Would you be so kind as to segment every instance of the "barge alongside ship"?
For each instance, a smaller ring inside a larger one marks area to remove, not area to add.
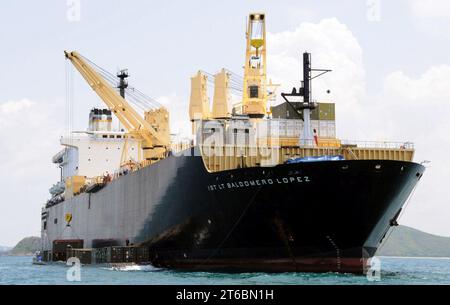
[[[411,143],[376,144],[345,142],[335,138],[334,121],[334,104],[312,103],[310,87],[312,68],[309,53],[304,54],[304,80],[301,87],[283,95],[285,102],[268,110],[267,103],[275,93],[267,88],[275,86],[266,81],[265,14],[250,14],[247,36],[247,53],[242,104],[231,106],[229,88],[233,81],[231,73],[224,69],[216,75],[213,106],[211,112],[206,90],[208,75],[200,71],[192,80],[190,114],[195,133],[194,142],[181,144],[168,141],[168,116],[165,110],[154,109],[144,114],[144,122],[127,116],[134,111],[126,101],[134,98],[125,81],[126,73],[119,74],[118,92],[109,87],[102,72],[75,51],[65,54],[109,108],[104,110],[94,109],[90,115],[90,127],[86,134],[63,140],[64,150],[52,160],[62,168],[62,181],[51,189],[53,197],[42,211],[42,237],[45,260],[65,260],[70,256],[82,257],[86,263],[116,263],[125,262],[150,263],[154,266],[184,270],[246,272],[258,271],[275,272],[343,272],[362,273],[367,269],[369,261],[397,221],[402,209],[424,172],[424,166],[413,162],[414,148]],[[111,132],[112,114],[127,123],[127,132]],[[113,168],[114,163],[122,165],[117,169]]]

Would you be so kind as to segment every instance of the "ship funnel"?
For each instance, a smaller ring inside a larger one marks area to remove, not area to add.
[[[99,109],[96,108],[92,109],[89,115],[89,131],[111,131],[112,129],[112,115],[111,110],[105,109]]]

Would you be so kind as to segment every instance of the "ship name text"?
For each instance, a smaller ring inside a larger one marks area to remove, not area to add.
[[[290,184],[307,183],[311,182],[310,177],[308,176],[289,176],[291,177],[268,178],[252,180],[235,181],[208,185],[207,187],[209,191],[214,191],[236,189],[240,189],[256,187],[263,186],[267,186],[281,184]]]

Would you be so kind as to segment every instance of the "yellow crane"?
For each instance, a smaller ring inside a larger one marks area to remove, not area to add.
[[[264,13],[250,13],[246,33],[246,52],[243,81],[242,100],[240,103],[231,103],[229,91],[230,87],[231,74],[227,70],[223,70],[219,73],[213,76],[215,81],[213,106],[211,111],[207,92],[208,78],[207,73],[200,71],[191,79],[190,118],[193,123],[200,120],[219,119],[226,119],[231,117],[233,113],[244,114],[253,119],[260,119],[271,113],[268,107],[268,102],[276,93],[276,89],[281,85],[267,82],[266,35],[266,17]]]
[[[254,118],[261,118],[268,114],[267,103],[270,98],[275,95],[275,90],[268,94],[268,88],[276,88],[279,86],[271,83],[267,83],[266,32],[266,16],[262,13],[251,13],[249,17],[246,35],[246,56],[244,69],[244,81],[242,105],[242,113]]]
[[[142,161],[146,161],[153,163],[165,158],[169,152],[170,146],[169,113],[166,108],[163,107],[145,112],[143,117],[105,80],[80,54],[74,51],[70,52],[64,51],[65,55],[79,72],[90,86],[116,116],[126,129],[131,137],[141,140],[141,146],[143,153]]]

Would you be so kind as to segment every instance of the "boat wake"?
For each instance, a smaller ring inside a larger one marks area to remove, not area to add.
[[[155,267],[151,265],[121,265],[119,266],[111,266],[104,269],[112,271],[131,272],[151,272],[163,270]]]

